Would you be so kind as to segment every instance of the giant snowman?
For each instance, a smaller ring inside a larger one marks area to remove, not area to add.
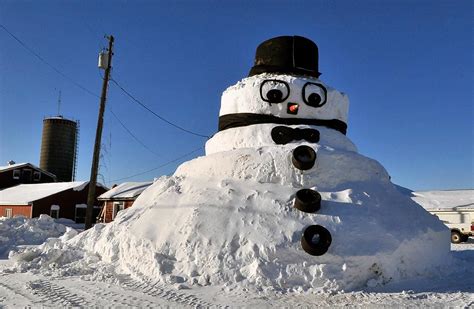
[[[400,192],[391,182],[386,170],[376,161],[359,154],[356,147],[347,137],[348,96],[319,80],[318,47],[311,40],[297,36],[281,36],[262,42],[257,49],[255,63],[247,77],[225,90],[222,96],[218,132],[206,142],[206,155],[183,163],[173,175],[160,178],[138,198],[133,207],[121,213],[114,222],[104,227],[99,225],[73,239],[72,243],[98,254],[103,260],[112,262],[125,271],[164,281],[193,285],[232,285],[281,290],[348,289],[379,285],[419,275],[427,275],[444,262],[450,249],[449,232],[440,221]]]

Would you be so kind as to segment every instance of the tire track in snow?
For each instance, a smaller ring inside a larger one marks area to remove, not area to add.
[[[78,286],[81,292],[86,292],[91,295],[100,299],[107,302],[109,306],[113,307],[118,306],[124,306],[142,308],[151,308],[159,306],[156,302],[150,301],[140,296],[146,295],[147,294],[131,291],[136,295],[132,295],[129,290],[124,289],[124,287],[117,285],[116,287],[121,289],[122,291],[117,292],[113,291],[110,287],[105,289],[98,288],[96,285],[86,284],[82,284]]]
[[[41,279],[27,282],[26,287],[34,294],[38,296],[41,303],[44,304],[50,304],[54,306],[63,305],[61,306],[76,307],[93,307],[95,304],[88,301],[77,294],[72,292],[65,288],[49,281]]]
[[[33,295],[29,295],[29,293],[25,293],[25,289],[24,282],[17,280],[13,278],[11,273],[2,271],[0,274],[1,281],[0,284],[0,288],[2,288],[6,291],[9,291],[8,297],[3,297],[2,302],[7,299],[14,298],[21,302],[22,301],[17,299],[20,297],[23,298],[27,303],[34,304],[38,302]],[[1,305],[2,305],[0,302],[0,308],[2,308]]]
[[[12,282],[7,282],[7,284],[1,283],[0,284],[0,288],[2,288],[6,290],[6,291],[10,291],[15,297],[15,299],[18,295],[20,296],[29,302],[33,304],[37,301],[34,301],[33,297],[29,296],[23,292],[24,288],[20,287],[16,287]],[[4,299],[0,299],[2,302],[7,298],[5,297],[2,298]],[[0,306],[1,308],[1,304],[0,302]]]
[[[137,292],[141,292],[150,296],[159,298],[182,305],[192,306],[198,308],[210,308],[208,307],[217,308],[225,308],[220,306],[207,302],[193,295],[176,292],[168,289],[158,283],[150,283],[143,281],[137,281],[133,279],[127,279],[123,281],[122,280],[121,284],[131,290]]]

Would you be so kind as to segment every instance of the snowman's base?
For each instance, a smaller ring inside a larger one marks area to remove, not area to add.
[[[437,219],[396,189],[381,166],[376,162],[351,151],[339,151],[323,146],[313,146],[318,155],[316,167],[308,171],[296,170],[291,163],[291,151],[295,146],[289,145],[277,147],[250,148],[218,153],[195,159],[180,166],[174,176],[160,178],[137,199],[134,206],[120,213],[114,222],[87,231],[68,241],[67,249],[59,249],[55,263],[68,263],[67,250],[85,250],[98,255],[102,261],[112,264],[122,271],[155,280],[193,285],[233,285],[280,290],[354,289],[370,285],[383,284],[414,276],[431,274],[435,269],[446,264],[450,248],[450,231]],[[313,225],[319,225],[330,231],[331,241],[326,252],[315,256],[309,254],[302,248],[301,241],[304,230]],[[320,209],[313,213],[304,212],[294,207],[295,193],[302,189],[311,189],[320,193],[322,199]],[[43,258],[40,251],[36,257],[28,257],[29,261]]]
[[[369,190],[348,189],[335,192],[320,192],[323,197],[321,210],[314,214],[304,213],[293,207],[294,190],[291,186],[247,181],[206,179],[181,176],[160,179],[142,195],[135,205],[101,230],[87,232],[72,241],[77,246],[98,253],[103,260],[114,263],[127,272],[166,282],[176,280],[192,285],[241,285],[249,287],[262,287],[279,290],[310,289],[351,289],[382,284],[420,275],[429,275],[435,269],[445,264],[450,249],[449,232],[438,221],[409,199],[402,196],[389,184],[379,185],[369,183],[359,184]],[[315,224],[323,226],[331,232],[332,240],[327,252],[319,256],[313,256],[304,251],[301,245],[301,239],[304,229]],[[397,201],[392,204],[383,204],[390,201]]]

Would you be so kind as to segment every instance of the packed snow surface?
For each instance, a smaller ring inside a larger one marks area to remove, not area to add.
[[[373,288],[366,287],[363,291],[345,292],[307,293],[301,290],[288,293],[265,291],[254,292],[244,289],[221,286],[194,287],[186,289],[186,285],[161,283],[142,277],[136,277],[115,273],[110,264],[104,263],[100,264],[97,257],[85,256],[84,250],[67,251],[70,255],[66,255],[64,250],[60,249],[75,233],[71,232],[58,239],[49,238],[45,244],[40,246],[42,253],[49,256],[44,261],[49,263],[38,271],[29,267],[21,269],[11,266],[13,260],[0,260],[0,304],[6,308],[31,307],[41,306],[45,308],[62,306],[71,307],[160,307],[164,306],[179,307],[216,307],[232,305],[238,307],[268,307],[268,305],[291,308],[320,306],[327,307],[340,306],[363,307],[371,306],[410,307],[471,307],[474,301],[474,273],[471,264],[474,253],[474,238],[467,243],[450,246],[456,262],[450,269],[434,273],[429,277],[421,277],[410,280],[388,283],[387,285]],[[77,260],[68,264],[61,263],[57,265],[58,258],[67,258]],[[17,270],[30,270],[26,272],[17,272]]]

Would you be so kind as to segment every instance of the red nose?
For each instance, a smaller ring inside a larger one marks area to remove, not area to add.
[[[287,108],[287,113],[290,114],[295,114],[295,116],[298,112],[299,105],[296,103],[288,103]]]

